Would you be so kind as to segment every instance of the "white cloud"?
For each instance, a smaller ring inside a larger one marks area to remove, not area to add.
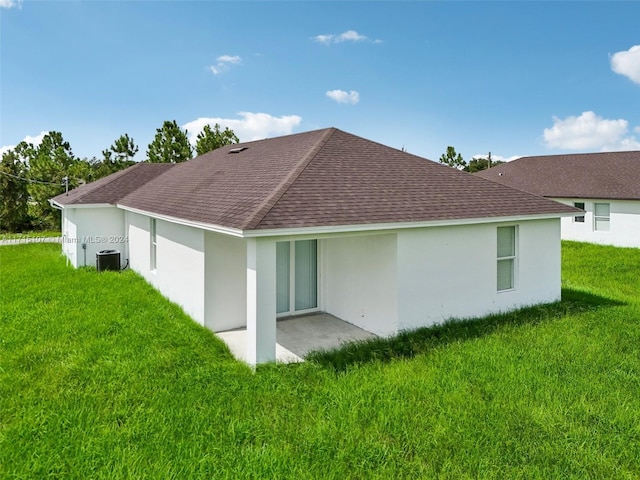
[[[351,41],[362,41],[367,39],[367,37],[353,30],[349,30],[339,35],[336,38],[336,42]]]
[[[23,140],[24,141],[32,144],[36,147],[40,145],[45,135],[49,133],[48,131],[41,131],[38,135],[34,136],[27,135]],[[17,145],[7,145],[0,147],[0,156],[6,152],[15,148]]]
[[[371,41],[367,36],[359,34],[356,30],[349,30],[339,34],[328,34],[318,35],[313,37],[316,42],[328,45],[336,43],[340,43],[349,41],[352,42],[356,42]],[[377,44],[382,43],[382,40],[373,40],[372,42]]]
[[[640,84],[640,44],[632,47],[628,50],[618,52],[612,55],[610,61],[612,70],[616,73],[627,77],[635,83]]]
[[[41,131],[38,135],[34,136],[31,136],[27,135],[24,139],[25,142],[30,143],[37,147],[38,146],[40,145],[45,135],[46,136],[49,132],[47,131]]]
[[[349,91],[337,90],[326,91],[326,96],[335,101],[339,103],[356,104],[359,102],[359,93],[353,90]]]
[[[185,124],[181,127],[188,131],[188,136],[191,143],[195,145],[198,135],[206,125],[214,126],[217,122],[223,129],[227,127],[232,130],[237,135],[241,142],[263,139],[272,136],[277,136],[291,134],[294,128],[299,125],[302,119],[300,116],[292,115],[277,117],[264,113],[239,112],[240,119],[234,119],[207,117],[202,117]]]
[[[214,75],[217,75],[228,71],[231,66],[240,64],[242,60],[240,56],[223,55],[216,58],[217,64],[210,66],[210,69]]]
[[[621,151],[636,150],[640,150],[640,140],[636,139],[633,135],[622,139],[614,148],[610,148],[607,146],[602,149],[605,151]]]
[[[333,37],[334,39],[334,35],[317,35],[314,39],[316,42],[326,44],[331,44]]]
[[[16,145],[6,145],[1,147],[0,148],[0,157],[6,153],[7,152],[14,149]]]
[[[640,145],[634,136],[628,136],[628,121],[623,119],[611,120],[600,117],[590,110],[578,116],[570,116],[564,119],[553,117],[553,127],[544,129],[544,141],[548,147],[570,150],[591,150],[612,151],[634,149]]]
[[[0,0],[0,8],[15,8],[13,7],[21,8],[22,4],[22,0]]]

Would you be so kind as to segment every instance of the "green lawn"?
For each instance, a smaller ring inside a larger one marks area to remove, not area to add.
[[[5,232],[0,234],[0,240],[18,240],[30,238],[42,238],[61,237],[62,235],[60,231],[52,230],[46,230],[42,231],[32,231],[21,233],[9,233]]]
[[[358,346],[302,364],[259,367],[256,373],[234,360],[222,343],[165,300],[133,272],[105,273],[67,267],[55,243],[0,247],[0,478],[320,478],[325,479],[413,478],[579,479],[640,478],[640,249],[622,249],[567,243],[563,247],[564,300],[560,303],[478,321],[456,323],[404,335],[394,340]]]

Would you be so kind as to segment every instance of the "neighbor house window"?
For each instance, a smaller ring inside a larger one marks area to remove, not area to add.
[[[156,270],[156,251],[157,247],[156,228],[156,219],[151,219],[150,222],[150,270]]]
[[[574,217],[574,222],[580,223],[584,223],[585,221],[585,216],[583,215],[579,215]],[[574,202],[574,207],[584,210],[585,210],[585,203],[583,202]]]
[[[601,231],[610,231],[610,203],[595,203],[594,212],[594,230]]]
[[[517,226],[511,226],[507,227],[497,227],[497,290],[500,291],[510,290],[515,288],[516,239]]]

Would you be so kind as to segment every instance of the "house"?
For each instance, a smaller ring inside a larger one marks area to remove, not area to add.
[[[524,157],[475,174],[480,177],[582,209],[585,213],[561,219],[562,239],[626,247],[640,247],[640,151],[615,152]]]
[[[247,362],[255,364],[276,359],[276,318],[322,311],[378,335],[390,335],[402,330],[435,324],[452,317],[471,317],[560,299],[560,218],[580,210],[492,182],[333,128],[222,147],[184,163],[173,165],[140,164],[51,199],[52,204],[62,210],[66,255],[73,266],[92,265],[96,250],[119,248],[124,261],[201,324],[218,333],[238,329],[246,332]]]

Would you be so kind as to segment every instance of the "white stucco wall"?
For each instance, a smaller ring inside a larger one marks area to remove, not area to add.
[[[246,240],[211,232],[205,232],[205,326],[214,331],[223,331],[237,328],[246,327],[246,290],[247,286],[246,273],[247,266],[246,259],[247,249]]]
[[[63,253],[67,256],[74,267],[87,266],[96,266],[96,253],[102,250],[111,249],[119,250],[121,254],[121,266],[125,265],[127,247],[126,240],[124,218],[124,212],[118,208],[109,206],[110,207],[98,207],[64,208],[62,220],[63,246]],[[86,245],[86,250],[82,248]]]
[[[140,274],[170,300],[181,306],[194,320],[203,325],[205,321],[205,294],[205,278],[204,231],[202,230],[156,219],[156,269],[152,271],[150,261],[150,218],[144,215],[128,212],[126,216],[129,245],[130,267]]]
[[[321,241],[320,251],[321,273],[321,309],[357,326],[379,335],[388,335],[397,331],[398,298],[397,293],[396,234],[384,234],[382,235],[364,235],[348,237],[328,238]]]
[[[78,241],[77,230],[74,217],[75,210],[67,208],[67,209],[62,210],[62,249],[63,253],[68,259],[71,265],[76,268],[78,267],[77,260],[77,245]]]
[[[563,218],[561,224],[563,239],[623,247],[640,247],[640,201],[605,200],[577,199],[553,199],[562,203],[573,206],[574,202],[581,202],[585,204],[585,222],[575,222],[573,217]],[[610,203],[610,231],[597,231],[594,227],[594,203]]]
[[[408,329],[440,323],[450,318],[462,318],[475,317],[528,305],[560,300],[560,257],[560,224],[559,219],[520,222],[506,225],[517,225],[518,233],[516,267],[516,284],[513,290],[498,292],[496,283],[497,269],[497,227],[503,224],[490,224],[444,227],[399,231],[397,239],[398,263],[398,329]]]
[[[332,234],[318,237],[319,309],[367,330],[382,336],[408,329],[440,323],[450,318],[469,318],[529,305],[557,301],[560,297],[560,218],[503,224],[497,223],[399,230],[386,233],[361,233],[344,236]],[[144,215],[109,207],[99,208],[67,209],[62,216],[65,236],[86,240],[88,264],[95,265],[95,252],[114,247],[123,252],[122,262],[130,258],[130,267],[144,277],[165,296],[179,305],[197,322],[215,331],[246,327],[253,341],[250,350],[256,361],[269,357],[271,337],[275,336],[275,247],[276,241],[295,240],[308,237],[241,239],[156,219],[156,269],[151,269],[150,217]],[[515,289],[497,292],[497,226],[517,225],[517,244]],[[612,233],[615,221],[632,221],[635,204],[631,201],[629,205],[612,205],[611,214]],[[69,242],[62,246],[65,253],[76,266],[83,265],[82,242]],[[129,246],[107,241],[128,238]],[[587,217],[585,224],[592,225],[592,219]]]
[[[150,265],[150,219],[146,216],[130,212],[125,212],[125,220],[127,235],[129,242],[129,254],[130,268],[143,276],[146,280],[155,285],[156,276],[151,274]]]

